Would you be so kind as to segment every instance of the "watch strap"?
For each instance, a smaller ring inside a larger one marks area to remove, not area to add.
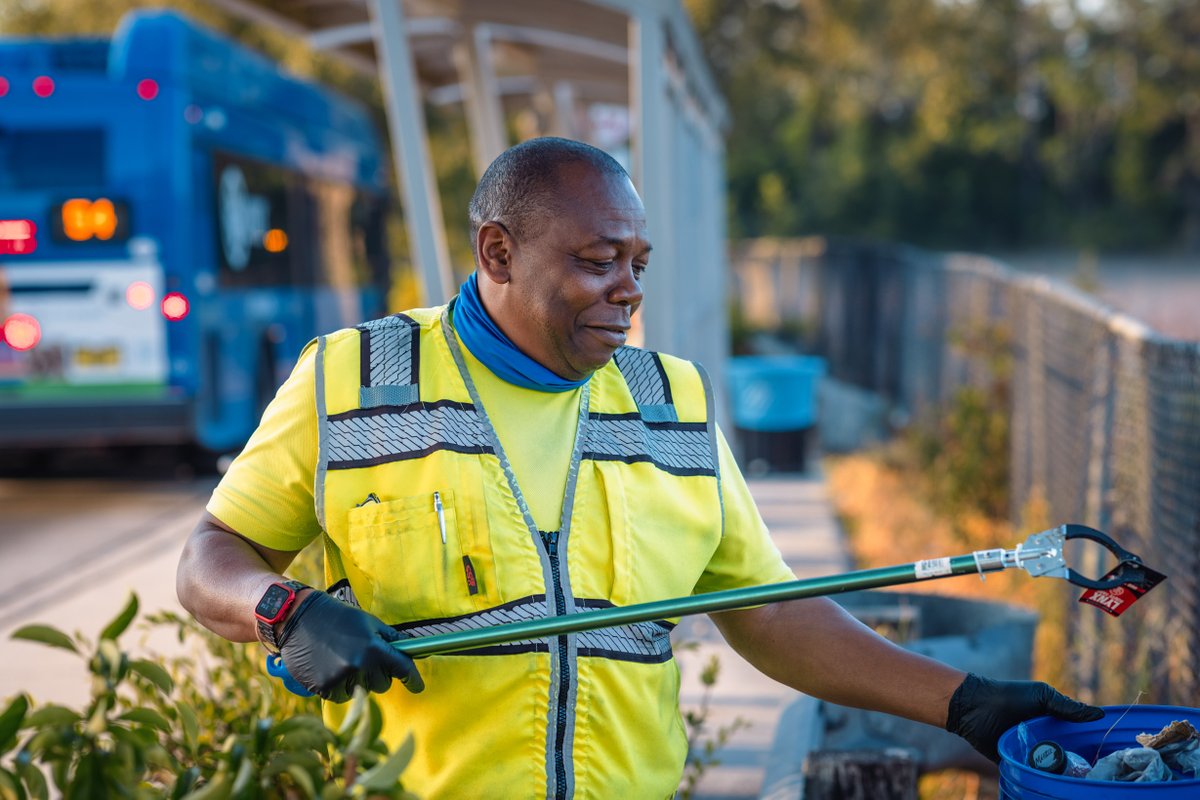
[[[275,626],[256,617],[256,624],[258,639],[271,654],[278,654],[280,649],[275,630]],[[294,592],[298,592],[303,589],[309,588],[306,584],[293,580],[279,581],[271,585],[281,585],[290,589]],[[281,612],[287,609],[296,600],[294,595]]]

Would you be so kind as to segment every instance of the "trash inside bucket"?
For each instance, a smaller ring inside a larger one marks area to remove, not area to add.
[[[1094,781],[1043,772],[1026,765],[1017,726],[1005,732],[999,741],[1001,799],[1006,800],[1116,800],[1142,798],[1157,800],[1192,799],[1200,798],[1200,777],[1175,773],[1171,782],[1138,782]],[[1047,740],[1056,741],[1064,750],[1076,753],[1093,763],[1099,758],[1119,750],[1139,746],[1134,738],[1141,733],[1156,733],[1175,720],[1186,720],[1200,728],[1200,709],[1168,706],[1105,706],[1105,717],[1094,722],[1074,723],[1050,717],[1040,717],[1026,723],[1029,743]]]

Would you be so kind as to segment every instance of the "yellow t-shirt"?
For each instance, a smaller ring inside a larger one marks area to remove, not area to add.
[[[318,451],[315,394],[315,345],[304,350],[293,372],[267,408],[259,426],[213,492],[206,509],[244,537],[272,549],[297,552],[321,534],[313,496]],[[468,369],[528,503],[536,525],[543,531],[557,530],[577,421],[580,390],[547,394],[514,386],[499,379],[470,354],[465,352]],[[786,581],[794,577],[772,542],[723,435],[717,431],[726,534],[694,591],[700,593]]]
[[[561,512],[572,450],[577,429],[581,389],[562,392],[542,392],[513,385],[498,377],[472,354],[464,345],[462,349],[468,372],[474,382],[488,417],[496,431],[502,447],[510,462],[519,487],[526,500],[538,529],[542,531],[558,531],[561,521]]]

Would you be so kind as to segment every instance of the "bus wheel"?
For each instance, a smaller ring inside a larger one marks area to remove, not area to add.
[[[211,476],[223,474],[224,470],[221,467],[224,455],[197,444],[188,446],[184,463],[186,468],[191,470],[194,476]]]

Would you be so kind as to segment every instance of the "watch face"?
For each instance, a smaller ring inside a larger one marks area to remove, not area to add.
[[[277,622],[288,601],[294,596],[294,591],[279,584],[272,584],[260,600],[255,610],[256,616],[266,622],[271,623]]]

